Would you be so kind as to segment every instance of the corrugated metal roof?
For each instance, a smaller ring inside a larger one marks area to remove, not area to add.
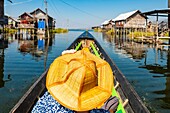
[[[162,14],[170,14],[170,8],[168,8],[164,9],[154,10],[142,13],[142,14],[147,15],[151,15],[159,13]],[[159,15],[159,14],[157,15],[162,16],[164,15]]]
[[[36,14],[36,16],[38,11],[39,11],[43,13],[45,15],[47,14],[42,10],[39,8],[38,8],[33,11],[29,13],[32,15]],[[54,19],[52,17],[48,15],[48,17]]]
[[[16,22],[19,22],[19,20],[15,18],[11,17],[8,18],[10,18]]]
[[[114,19],[112,19],[112,21],[116,21],[125,20],[134,14],[138,11],[140,10],[136,10],[134,11],[133,11],[121,14]]]
[[[30,13],[27,13],[29,16],[33,18],[33,14],[32,16]]]
[[[18,17],[20,17],[25,14],[26,14],[32,18],[34,17],[29,13],[25,12]]]
[[[18,22],[20,21],[16,18],[10,16],[9,14],[5,13],[5,17],[6,15],[7,17],[12,19],[13,20],[17,22]]]
[[[107,20],[105,21],[100,25],[107,25],[108,24],[110,20]]]
[[[102,25],[113,24],[112,19],[110,19],[105,21],[100,25]]]

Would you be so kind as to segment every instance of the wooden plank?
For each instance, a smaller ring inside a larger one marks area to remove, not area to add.
[[[161,46],[170,46],[170,45],[158,45]]]
[[[170,39],[170,37],[157,37],[157,39]]]

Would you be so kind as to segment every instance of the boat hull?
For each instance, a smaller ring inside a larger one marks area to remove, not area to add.
[[[88,32],[85,32],[77,38],[67,49],[75,49],[80,50],[81,48],[82,47],[78,47],[81,40],[89,40],[93,41],[95,49],[96,49],[101,58],[107,61],[110,65],[112,69],[113,73],[115,77],[115,81],[119,84],[116,90],[121,98],[121,99],[123,102],[127,100],[128,100],[127,104],[125,106],[125,112],[130,113],[149,113],[149,111],[140,98],[136,92],[127,80],[123,74],[118,68],[113,61],[107,54],[104,50],[100,45],[96,39]],[[26,93],[20,100],[13,108],[10,112],[15,113],[27,113],[31,111],[34,105],[39,98],[40,97],[43,95],[46,90],[47,90],[45,85],[46,83],[46,77],[48,70],[44,72],[40,77],[31,87]],[[95,51],[93,50],[90,51],[95,54]],[[76,48],[77,47],[79,48]]]

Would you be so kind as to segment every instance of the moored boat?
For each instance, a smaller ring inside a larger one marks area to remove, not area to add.
[[[115,77],[115,85],[112,92],[112,96],[117,96],[119,99],[119,104],[117,109],[117,113],[149,113],[149,111],[142,101],[133,88],[130,84],[125,77],[117,67],[115,64],[107,54],[97,41],[90,33],[86,31],[87,32],[82,33],[68,48],[68,50],[73,49],[78,51],[79,50],[83,49],[84,44],[90,51],[92,53],[98,57],[102,59],[103,59],[109,63],[111,67],[113,72],[113,76]],[[10,112],[15,113],[25,113],[30,112],[37,101],[47,90],[46,87],[46,78],[48,70],[44,72],[39,78],[30,88],[26,93],[19,101],[11,110]]]

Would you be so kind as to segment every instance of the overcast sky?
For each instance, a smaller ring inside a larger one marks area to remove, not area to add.
[[[115,18],[117,16],[122,13],[124,13],[135,10],[139,10],[142,12],[144,12],[159,9],[164,9],[168,7],[168,0],[47,0],[48,6],[48,14],[54,18],[56,19],[56,27],[69,28],[91,28],[92,26],[96,26],[101,24],[102,23],[106,20]],[[42,9],[44,11],[45,9],[44,0],[10,0],[14,2],[12,3],[11,3],[6,0],[5,1],[5,14],[7,14],[15,18],[16,18],[20,15],[25,12],[30,12],[38,8]]]

